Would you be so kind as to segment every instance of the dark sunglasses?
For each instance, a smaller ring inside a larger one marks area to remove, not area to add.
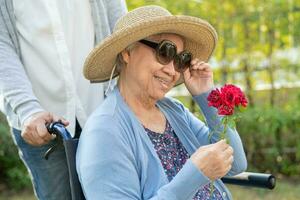
[[[175,69],[176,71],[181,72],[185,71],[190,65],[190,63],[192,59],[192,54],[188,51],[182,51],[181,53],[177,54],[177,49],[176,45],[172,42],[168,40],[162,40],[162,41],[158,43],[151,41],[143,39],[138,42],[140,42],[152,48],[156,51],[156,58],[158,62],[164,65],[165,65],[169,63],[173,60]]]

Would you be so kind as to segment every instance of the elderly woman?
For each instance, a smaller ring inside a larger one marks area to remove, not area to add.
[[[89,119],[80,138],[77,154],[77,170],[84,193],[87,199],[120,200],[163,199],[177,200],[198,199],[232,199],[231,195],[220,179],[225,175],[235,175],[245,170],[247,164],[241,140],[236,130],[227,129],[228,143],[223,140],[219,141],[219,134],[222,130],[221,120],[214,108],[208,107],[207,102],[207,95],[214,86],[213,81],[213,72],[207,62],[215,47],[217,38],[214,28],[206,22],[198,18],[186,16],[173,16],[166,10],[157,6],[145,6],[131,11],[119,20],[112,35],[95,48],[86,61],[84,71],[86,78],[93,82],[110,80],[119,75],[117,86],[109,92],[105,101],[93,114]],[[184,82],[186,87],[200,107],[206,120],[207,125],[195,117],[177,100],[165,96],[173,87]],[[210,139],[209,135],[213,129],[214,133]]]

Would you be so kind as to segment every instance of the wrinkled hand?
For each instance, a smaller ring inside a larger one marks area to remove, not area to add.
[[[54,115],[49,112],[39,112],[34,114],[28,118],[24,121],[23,128],[21,134],[22,138],[29,144],[35,146],[40,146],[48,143],[53,139],[55,138],[55,135],[51,135],[47,130],[46,125],[46,123],[50,123],[55,121],[59,121],[60,120],[66,127],[69,123],[69,122],[62,118]]]
[[[183,72],[183,76],[186,87],[193,96],[199,95],[208,91],[212,88],[214,87],[213,78],[213,72],[209,64],[199,60],[199,59],[196,58],[191,61],[191,65],[188,69]]]
[[[219,142],[212,144],[200,147],[191,157],[191,160],[202,173],[206,176],[212,181],[220,178],[226,175],[231,168],[232,167],[233,159],[233,148],[229,145],[227,144],[225,140],[220,140]]]

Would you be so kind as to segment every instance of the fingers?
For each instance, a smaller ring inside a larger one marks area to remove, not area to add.
[[[223,139],[215,143],[202,146],[197,150],[200,150],[210,148],[218,148],[220,152],[221,151],[222,152],[226,150],[226,147],[227,149],[229,145],[227,144],[225,139]]]
[[[38,119],[38,117],[46,122],[51,123],[53,120],[53,115],[49,112],[44,112],[46,113],[41,113],[41,115],[40,116],[36,116]]]
[[[33,134],[32,136],[32,132],[28,130],[24,129],[23,130],[21,133],[22,138],[29,144],[33,145],[35,140]]]
[[[66,127],[69,123],[69,122],[63,118],[52,114],[48,112],[40,112],[32,115],[32,116],[25,120],[23,127],[23,129],[21,135],[26,142],[34,146],[40,146],[48,143],[55,138],[55,135],[51,135],[48,131],[46,127],[46,124],[55,121],[61,121]]]
[[[233,148],[228,144],[227,144],[226,140],[222,140],[218,142],[216,142],[214,147],[215,149],[216,154],[220,157],[220,160],[229,161],[227,162],[231,164],[233,160]]]
[[[231,164],[227,165],[227,168],[226,168],[224,173],[223,174],[220,178],[224,176],[229,172],[232,167],[232,165]]]
[[[188,70],[184,70],[183,72],[183,76],[184,80],[188,80],[191,76],[191,74],[190,70],[186,69]]]
[[[63,126],[68,126],[69,125],[69,121],[65,120],[67,119],[61,118],[60,117],[60,121],[65,125]]]
[[[51,141],[51,140],[55,138],[55,136],[51,134],[49,134],[49,133],[45,125],[46,124],[43,124],[39,123],[41,124],[37,124],[36,128],[36,132],[37,138],[38,136],[40,140],[42,140],[41,144],[47,143]]]
[[[227,157],[231,156],[232,154],[233,156],[233,149],[230,145],[226,144],[229,145],[225,148],[224,153],[226,156]]]
[[[196,58],[191,61],[191,65],[190,69],[193,70],[200,70],[206,72],[211,72],[211,69],[209,64],[205,62],[200,60],[197,58]]]
[[[64,126],[68,126],[69,124],[69,120],[68,122],[65,118],[56,116],[57,115],[53,115],[53,120],[51,121],[57,122],[57,121],[62,123]]]
[[[226,160],[224,161],[229,165],[231,165],[233,163],[234,159],[233,155],[232,155]]]
[[[30,125],[29,125],[24,128],[23,129],[21,135],[25,141],[29,144],[33,145],[34,146],[39,146],[46,143],[44,139],[39,135],[34,126]]]
[[[227,143],[225,139],[224,139],[212,144],[206,145],[199,148],[191,157],[192,162],[195,163],[198,168],[208,177],[212,180],[222,177],[231,169],[234,159],[233,152],[233,148],[228,144]],[[213,172],[209,171],[213,168]]]
[[[190,70],[186,70],[183,72],[185,75],[189,75],[192,72],[197,70],[205,72],[211,72],[211,69],[209,64],[197,58],[196,58],[191,61],[191,63]]]
[[[222,151],[225,151],[229,146],[226,141],[227,140],[223,139],[215,143],[215,144],[217,147],[218,148]]]
[[[223,153],[224,157],[225,170],[226,174],[225,172],[226,175],[230,169],[231,169],[233,161],[234,161],[233,150],[233,148],[232,147],[228,145],[228,146]]]

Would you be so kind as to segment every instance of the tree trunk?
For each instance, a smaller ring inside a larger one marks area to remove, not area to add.
[[[251,44],[249,44],[250,39],[249,32],[250,32],[248,22],[247,16],[245,16],[243,26],[244,24],[244,34],[245,44],[244,48],[245,56],[243,59],[243,67],[242,69],[244,73],[246,86],[246,90],[248,99],[249,106],[253,106],[253,95],[252,97],[253,91],[251,77],[252,72],[250,69],[249,63],[248,62],[250,50]]]
[[[275,38],[274,40],[275,34],[275,32],[271,24],[268,28],[269,28],[268,34],[269,38],[269,47],[268,56],[269,64],[268,69],[267,71],[269,75],[270,85],[271,85],[270,92],[270,99],[269,99],[271,107],[273,107],[275,102],[275,90],[274,69],[273,61],[272,57],[274,44]]]

